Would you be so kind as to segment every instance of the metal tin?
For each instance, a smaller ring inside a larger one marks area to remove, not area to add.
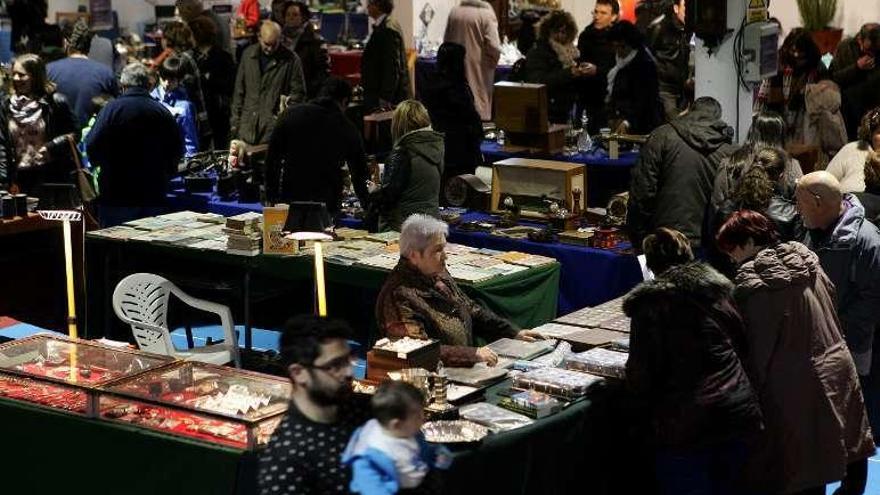
[[[7,195],[0,198],[0,211],[2,211],[2,218],[7,219],[12,219],[15,215],[15,211],[14,200],[13,196]]]
[[[23,217],[27,216],[27,194],[17,194],[13,196],[14,202],[15,216]]]

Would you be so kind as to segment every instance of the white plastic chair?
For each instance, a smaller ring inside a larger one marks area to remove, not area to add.
[[[185,360],[196,361],[222,365],[231,362],[240,368],[240,358],[231,311],[227,306],[189,296],[167,279],[154,274],[144,273],[136,273],[126,277],[116,286],[113,296],[113,310],[124,323],[131,325],[134,336],[141,350],[157,354],[173,356]],[[168,303],[171,293],[189,306],[218,315],[225,335],[223,342],[181,351],[175,348],[172,341],[167,322]]]

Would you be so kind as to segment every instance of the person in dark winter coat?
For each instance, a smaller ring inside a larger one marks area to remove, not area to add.
[[[634,134],[648,134],[663,122],[659,96],[659,87],[656,64],[644,45],[643,37],[633,25],[627,21],[620,21],[611,28],[608,37],[615,49],[617,57],[616,65],[610,69],[607,75],[606,107],[607,117],[612,130]]]
[[[529,341],[542,338],[536,333],[528,330],[520,330],[513,324],[467,296],[447,272],[445,248],[448,226],[439,219],[415,213],[402,224],[400,239],[400,260],[385,281],[376,302],[376,319],[382,336],[395,338],[404,337],[439,340],[441,345],[440,356],[445,366],[468,367],[482,361],[493,367],[499,358],[490,348],[474,348],[474,340],[477,335],[489,342],[504,337]]]
[[[786,150],[786,135],[785,122],[780,114],[769,111],[764,111],[754,115],[745,143],[732,154],[729,159],[725,160],[717,175],[713,188],[711,207],[717,209],[730,198],[738,182],[753,162],[752,159],[759,149],[770,147]],[[780,189],[779,193],[786,198],[793,200],[797,180],[804,175],[800,165],[797,160],[786,154],[785,170],[779,184]]]
[[[830,67],[834,80],[840,87],[842,99],[842,111],[849,139],[855,142],[860,120],[865,113],[880,104],[880,66],[875,62],[880,48],[880,26],[876,23],[868,23],[862,26],[855,37],[845,39],[838,46]]]
[[[750,487],[763,493],[825,493],[825,484],[842,479],[847,472],[867,471],[867,459],[875,452],[855,365],[842,337],[840,324],[835,314],[834,286],[821,267],[818,257],[805,246],[797,242],[779,243],[775,227],[766,217],[754,211],[744,210],[735,213],[720,230],[717,243],[740,265],[735,280],[735,297],[746,324],[747,357],[744,361],[752,383],[759,396],[766,429],[750,454],[746,478]],[[865,479],[847,475],[842,493],[863,493]]]
[[[589,75],[595,76],[597,70],[595,66],[589,67],[577,63],[578,53],[573,43],[577,32],[577,26],[571,14],[562,10],[549,12],[539,25],[538,39],[526,56],[523,74],[523,82],[546,84],[549,103],[549,121],[556,123],[567,123],[571,120],[572,108],[577,98],[579,82]]]
[[[343,112],[351,98],[351,87],[343,80],[334,78],[326,81],[319,97],[311,102],[292,106],[280,116],[270,141],[266,166],[266,180],[267,198],[270,202],[315,201],[325,203],[329,213],[336,215],[340,210],[343,186],[343,164],[347,162],[355,192],[362,202],[366,205],[368,173],[363,143],[357,128],[345,117]]]
[[[646,34],[648,47],[656,60],[659,84],[659,92],[666,120],[672,120],[686,107],[685,96],[685,86],[688,79],[690,50],[689,34],[685,27],[685,0],[674,0],[669,3],[664,14],[656,18],[648,25]]]
[[[231,31],[228,24],[222,21],[212,8],[206,8],[201,0],[176,0],[176,4],[180,17],[188,24],[195,34],[195,29],[192,23],[197,20],[204,20],[210,22],[213,27],[210,31],[212,33],[213,39],[210,44],[215,47],[220,49],[229,54],[232,55]]]
[[[314,98],[329,75],[330,61],[324,40],[316,30],[311,22],[311,12],[305,2],[299,1],[289,1],[284,3],[284,14],[285,22],[283,32],[283,44],[287,48],[298,55],[302,64],[303,72],[306,84],[306,92],[309,99]]]
[[[379,213],[379,231],[399,231],[403,221],[411,215],[417,213],[428,215],[439,218],[439,200],[441,181],[444,170],[444,137],[432,129],[427,111],[421,103],[415,100],[407,100],[398,105],[392,119],[392,135],[394,146],[386,162],[381,186],[370,195],[370,202]]]
[[[235,83],[235,64],[230,53],[226,50],[222,49],[216,44],[215,26],[208,16],[199,16],[189,22],[196,46],[193,50],[193,56],[198,66],[208,119],[212,132],[213,150],[225,150],[229,148],[231,98]],[[209,143],[202,143],[205,149]]]
[[[866,160],[864,169],[865,183],[866,187],[864,192],[854,193],[862,205],[865,210],[865,218],[876,225],[880,224],[880,153],[875,152],[871,152]]]
[[[805,227],[809,229],[806,244],[818,254],[823,266],[837,289],[839,314],[847,340],[861,374],[865,375],[871,364],[870,354],[876,323],[876,309],[880,303],[880,232],[875,225],[865,220],[864,209],[854,195],[841,194],[836,179],[826,172],[815,172],[804,176],[798,185],[796,195],[799,209],[803,215]]]
[[[305,101],[306,90],[302,67],[299,57],[281,45],[281,28],[273,22],[267,21],[261,26],[259,42],[244,50],[238,68],[232,102],[230,126],[231,136],[252,145],[268,142],[278,114],[288,106]]]
[[[734,493],[718,489],[733,490],[739,479],[739,472],[747,457],[746,442],[761,429],[761,415],[757,400],[738,355],[744,331],[742,320],[732,299],[732,283],[706,264],[693,262],[687,239],[680,233],[660,228],[656,234],[645,239],[645,249],[649,265],[658,277],[637,286],[624,300],[624,311],[631,319],[630,352],[626,367],[626,381],[636,400],[649,414],[653,427],[658,479],[662,493]]]
[[[793,194],[789,198],[784,194],[782,185],[787,155],[781,148],[759,148],[754,155],[747,155],[751,162],[743,167],[746,171],[738,181],[731,195],[714,214],[712,230],[706,240],[714,239],[717,232],[727,219],[737,210],[752,210],[760,212],[771,220],[782,242],[795,241],[803,241],[805,233],[796,205]],[[718,269],[727,275],[733,276],[733,272]]]
[[[462,174],[473,174],[476,168],[483,163],[480,147],[483,137],[481,118],[476,109],[474,99],[465,74],[465,48],[455,43],[446,42],[440,47],[437,54],[437,72],[422,91],[422,99],[429,113],[434,130],[443,134],[444,142],[444,163],[443,184],[451,177]]]
[[[411,94],[406,52],[401,28],[397,22],[389,17],[394,7],[393,0],[369,0],[367,4],[368,13],[373,23],[373,30],[365,47],[361,64],[361,74],[364,93],[364,110],[368,113],[397,104],[409,98]]]
[[[822,267],[836,287],[837,313],[848,348],[852,354],[861,380],[867,409],[873,431],[880,431],[880,358],[873,358],[874,342],[877,325],[877,309],[880,305],[880,230],[865,218],[864,209],[855,196],[841,193],[840,184],[831,174],[821,171],[805,175],[798,184],[796,192],[797,204],[808,232],[805,244],[818,254]]]
[[[120,78],[123,94],[105,107],[100,113],[86,140],[86,149],[91,163],[101,167],[99,183],[101,194],[99,201],[102,227],[114,226],[135,219],[158,214],[166,203],[167,185],[170,178],[177,170],[178,163],[183,153],[183,143],[174,116],[159,102],[149,96],[150,76],[146,67],[138,62],[124,67]]]
[[[732,142],[732,129],[720,120],[721,108],[717,101],[709,97],[703,97],[696,100],[687,113],[654,131],[643,148],[633,171],[628,206],[627,225],[630,237],[635,246],[639,246],[642,238],[649,232],[659,227],[669,227],[680,231],[689,238],[694,246],[699,246],[704,217],[716,174],[721,163],[733,150]]]
[[[79,138],[79,128],[72,110],[65,96],[57,91],[55,85],[47,79],[46,66],[38,55],[26,54],[16,58],[12,68],[12,95],[0,99],[0,185],[10,184],[13,189],[23,193],[35,193],[43,182],[56,183],[72,182],[71,173],[76,169],[68,136],[72,136],[76,143]]]
[[[580,87],[579,115],[585,110],[590,118],[588,130],[591,134],[596,134],[602,128],[607,126],[605,103],[607,88],[607,74],[616,62],[616,53],[608,38],[609,30],[618,19],[620,6],[617,0],[598,0],[594,8],[593,15],[593,22],[582,31],[578,39],[579,63],[587,63],[592,64],[597,68],[594,76],[585,78]]]
[[[181,57],[183,76],[180,84],[186,92],[187,99],[192,102],[196,113],[196,123],[198,130],[199,142],[206,144],[210,143],[212,134],[208,117],[203,89],[201,85],[202,79],[198,65],[192,53],[194,38],[193,33],[188,24],[183,22],[173,21],[164,25],[162,43],[163,51],[151,61],[151,68],[157,70],[168,57],[175,55]]]

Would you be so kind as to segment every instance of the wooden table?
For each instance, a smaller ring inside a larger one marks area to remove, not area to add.
[[[25,217],[17,217],[11,220],[0,220],[0,277],[4,281],[0,286],[0,315],[7,316],[42,327],[66,332],[66,322],[67,314],[63,243],[61,222],[46,221],[33,213]],[[83,314],[84,302],[82,224],[78,222],[73,224],[73,248],[75,283],[78,313]],[[80,318],[80,333],[83,328]]]

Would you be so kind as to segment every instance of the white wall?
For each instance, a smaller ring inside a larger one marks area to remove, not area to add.
[[[446,20],[451,9],[458,4],[460,0],[411,0],[407,1],[399,1],[393,15],[403,26],[407,46],[411,46],[414,37],[421,32],[422,24],[419,17],[425,4],[430,3],[435,13],[435,17],[428,28],[428,41],[441,43],[445,32]],[[591,13],[596,0],[561,0],[562,8],[572,13],[575,18],[579,31],[591,22],[592,18]]]

